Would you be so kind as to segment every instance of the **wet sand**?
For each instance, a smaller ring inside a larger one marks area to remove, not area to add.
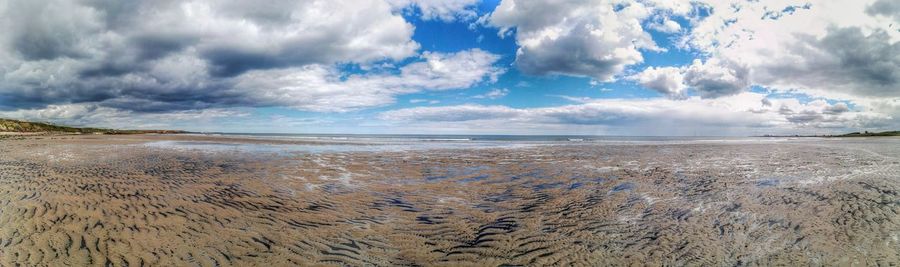
[[[146,144],[165,140],[216,142],[227,144],[259,142],[218,137],[144,136],[39,136],[0,139],[0,265],[229,266],[349,265],[354,266],[425,265],[429,266],[572,265],[870,265],[897,266],[900,258],[900,138],[806,139],[772,142],[724,142],[546,145],[529,147],[470,149],[439,149],[415,151],[274,152],[267,150],[173,148]]]

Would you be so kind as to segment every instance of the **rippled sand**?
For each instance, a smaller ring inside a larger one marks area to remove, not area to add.
[[[504,265],[898,265],[900,256],[900,139],[838,139],[771,142],[702,142],[682,144],[556,145],[531,147],[454,150],[294,153],[233,149],[203,150],[142,145],[146,142],[193,137],[141,136],[85,136],[81,137],[29,137],[22,140],[0,140],[0,265],[114,265],[118,266],[379,265],[499,266]],[[233,142],[241,141],[197,136],[203,141]]]

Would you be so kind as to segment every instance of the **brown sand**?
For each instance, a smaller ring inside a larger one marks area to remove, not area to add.
[[[143,146],[148,141],[194,139],[245,142],[234,138],[151,136],[45,136],[0,140],[0,265],[230,266],[263,265],[436,265],[440,266],[557,265],[900,265],[900,139],[863,139],[741,143],[706,143],[642,145],[564,145],[509,149],[441,150],[406,152],[275,153],[171,149]]]

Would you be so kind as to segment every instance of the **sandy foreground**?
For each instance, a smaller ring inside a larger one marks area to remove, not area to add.
[[[899,265],[900,257],[900,138],[787,140],[768,142],[707,142],[676,144],[628,144],[550,145],[531,147],[405,151],[285,152],[241,148],[260,141],[218,137],[145,135],[141,136],[35,136],[0,139],[0,265],[228,266],[347,265],[436,265],[440,266],[559,265]],[[161,142],[211,142],[226,148],[211,150],[149,145]]]

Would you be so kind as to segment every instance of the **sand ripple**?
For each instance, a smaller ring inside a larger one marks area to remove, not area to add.
[[[864,142],[846,141],[740,144],[549,146],[513,149],[441,150],[410,152],[269,153],[237,153],[163,149],[129,145],[136,140],[30,138],[0,142],[0,265],[228,266],[265,265],[433,265],[441,266],[560,265],[897,265],[900,260],[900,142],[892,140]]]

